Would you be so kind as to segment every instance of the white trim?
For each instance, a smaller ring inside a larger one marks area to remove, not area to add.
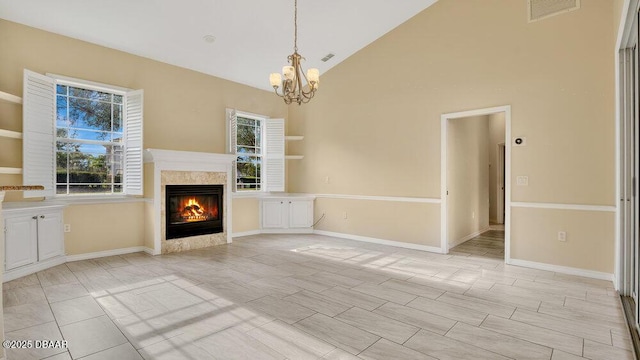
[[[46,73],[45,75],[54,79],[58,83],[69,86],[89,88],[89,89],[103,92],[107,92],[118,93],[118,95],[124,95],[128,92],[134,90],[128,88],[107,84],[75,78],[56,74]]]
[[[45,270],[49,268],[63,264],[66,262],[65,256],[59,256],[54,258],[53,258],[27,265],[14,269],[5,272],[2,277],[2,283],[7,282],[28,275],[41,271]]]
[[[584,211],[607,212],[616,212],[616,206],[592,205],[569,204],[553,203],[547,203],[525,202],[511,202],[511,207],[528,208],[553,209],[568,210]]]
[[[535,269],[555,272],[563,274],[579,276],[601,280],[610,281],[614,281],[615,279],[614,274],[601,272],[596,271],[564,266],[550,264],[530,261],[517,259],[512,259],[507,263],[510,265],[518,266]]]
[[[344,194],[313,194],[317,198],[327,198],[340,199],[363,200],[381,201],[400,202],[425,203],[429,203],[440,204],[442,199],[434,198],[408,197],[382,196],[353,195]]]
[[[145,246],[144,248],[143,246],[143,251],[148,254],[153,256],[156,255],[161,255],[159,251],[157,252],[153,251],[155,250],[151,248]]]
[[[437,247],[403,242],[381,239],[356,235],[341,233],[319,230],[314,230],[314,234],[334,237],[358,241],[378,244],[391,246],[410,249],[419,250],[442,254],[441,248]]]
[[[256,235],[258,235],[262,234],[261,230],[253,230],[251,231],[247,231],[243,232],[233,233],[232,236],[233,238],[240,237]]]
[[[441,115],[441,214],[441,252],[446,254],[449,250],[448,238],[447,215],[447,128],[448,120],[453,119],[475,116],[487,115],[504,112],[505,114],[505,210],[505,217],[504,221],[505,231],[505,263],[510,260],[511,195],[511,146],[506,146],[511,143],[511,105],[495,107],[451,113],[446,113]]]
[[[57,196],[53,198],[56,203],[61,203],[67,205],[87,205],[100,204],[123,203],[129,203],[146,202],[145,198],[140,197],[126,196],[119,196],[105,195],[104,197],[100,196],[87,196],[87,197],[80,195],[68,195],[66,196]]]
[[[262,229],[261,232],[263,234],[313,234],[315,230],[311,227],[307,228],[292,228],[266,229]]]
[[[449,247],[450,249],[463,243],[476,237],[489,230],[490,230],[490,226],[480,230],[455,241],[449,243]]]
[[[70,262],[84,260],[107,257],[110,256],[122,255],[139,252],[146,252],[147,247],[141,246],[136,246],[134,247],[122,248],[110,250],[88,253],[73,255],[66,255],[66,262]]]

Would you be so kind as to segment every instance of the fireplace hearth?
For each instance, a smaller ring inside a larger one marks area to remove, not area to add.
[[[166,185],[165,193],[166,197],[165,205],[166,207],[166,239],[176,239],[194,236],[220,233],[224,231],[223,224],[223,185]]]

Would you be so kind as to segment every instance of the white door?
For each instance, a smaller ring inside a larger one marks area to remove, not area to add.
[[[280,200],[262,200],[262,228],[286,228],[285,217],[285,206],[284,201]]]
[[[13,217],[5,219],[6,232],[5,237],[5,270],[9,270],[37,262],[36,241],[37,243],[37,217],[27,216],[21,216],[19,217]]]
[[[288,200],[289,210],[289,228],[309,228],[312,224],[312,208],[313,204],[312,201],[304,200]]]
[[[37,223],[38,223],[38,260],[41,261],[58,256],[64,255],[64,246],[62,226],[62,218],[61,213],[57,212],[53,213],[46,213],[39,215]]]

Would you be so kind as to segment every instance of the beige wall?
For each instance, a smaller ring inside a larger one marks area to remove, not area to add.
[[[282,101],[271,93],[196,72],[6,21],[0,19],[0,91],[22,96],[23,68],[42,73],[52,73],[134,89],[144,89],[144,147],[164,149],[221,153],[225,152],[225,108],[229,107],[273,117],[286,117],[288,110]],[[141,202],[133,212],[131,204],[114,204],[90,207],[91,217],[86,213],[87,207],[78,205],[69,206],[65,212],[65,223],[72,223],[73,232],[65,235],[68,253],[74,254],[142,245],[145,232],[143,225],[145,221],[143,206]],[[22,142],[10,139],[0,139],[0,166],[22,167]],[[22,131],[21,106],[0,102],[0,128],[18,131]],[[21,175],[0,175],[0,182],[4,185],[21,184]],[[118,226],[98,231],[94,230],[105,224],[104,218],[113,219]],[[22,201],[21,193],[13,193],[7,196],[6,201]],[[120,218],[116,214],[126,214],[128,219]],[[135,234],[140,237],[121,235]],[[114,239],[114,232],[119,235]]]
[[[566,210],[555,210],[528,208],[512,208],[512,233],[511,254],[512,258],[560,265],[597,271],[605,273],[611,273],[614,266],[614,248],[609,240],[611,230],[615,225],[615,212],[601,212]],[[557,231],[563,231],[567,233],[566,242],[557,241]]]
[[[614,41],[616,41],[617,40],[618,32],[620,24],[622,21],[622,16],[625,0],[613,0],[613,13],[614,35]]]
[[[64,222],[71,225],[71,232],[65,234],[65,251],[67,255],[75,255],[130,247],[143,246],[144,242],[144,203],[140,201],[131,203],[80,205],[69,206],[64,209]]]
[[[322,198],[315,198],[314,217],[319,220],[323,213],[324,218],[318,222],[315,229],[346,234],[354,234],[370,238],[397,241],[432,247],[440,247],[440,233],[439,229],[440,215],[440,204],[387,201],[369,200],[364,201],[348,199]],[[346,219],[343,217],[346,212]]]
[[[448,241],[451,247],[467,240],[469,236],[489,228],[489,116],[475,116],[448,120],[447,135],[447,188],[448,192],[447,203]]]
[[[256,198],[233,198],[233,207],[232,211],[233,215],[232,222],[232,228],[234,234],[246,232],[253,232],[260,229],[259,200]]]
[[[498,160],[498,144],[505,144],[505,112],[498,113],[489,115],[489,150],[489,210],[489,218],[491,222],[495,222],[497,219],[497,211],[498,179],[498,171],[499,167]]]
[[[512,188],[512,201],[573,204],[615,205],[615,178],[613,16],[613,2],[597,0],[582,0],[582,9],[532,23],[526,21],[526,1],[498,0],[464,0],[440,0],[432,6],[352,56],[323,75],[322,86],[315,99],[306,106],[291,106],[288,132],[305,136],[304,141],[291,146],[306,159],[289,163],[289,189],[293,192],[440,198],[440,116],[444,113],[506,105],[512,105],[512,136],[527,136],[528,146],[513,149],[511,183],[517,175],[529,176],[529,186]],[[575,263],[572,255],[584,251],[596,254],[600,249],[584,248],[577,242],[566,244],[571,250],[562,258],[536,253],[536,246],[530,246],[533,252],[518,252],[519,258],[568,266]],[[439,228],[437,220],[420,218],[386,234],[386,238],[400,240],[405,227],[418,229],[428,222]],[[603,246],[614,248],[614,226],[595,229],[596,224],[585,223],[584,229],[602,233]],[[582,265],[586,269],[600,268],[613,273],[610,258]],[[512,240],[517,245],[531,245],[531,237],[521,237],[520,228],[514,228]],[[514,225],[521,227],[533,223],[514,212]],[[327,230],[347,231],[333,222],[324,225]],[[337,217],[342,210],[338,208],[327,213],[328,218]],[[574,214],[565,214],[560,220],[575,221]],[[411,218],[413,214],[401,211],[397,216]],[[352,234],[363,235],[364,230],[352,229]],[[323,181],[327,175],[331,180],[328,185]],[[385,226],[371,221],[372,226]]]

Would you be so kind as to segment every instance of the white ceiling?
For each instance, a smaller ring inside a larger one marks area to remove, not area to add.
[[[286,63],[286,57],[293,52],[293,0],[51,0],[0,0],[0,18],[171,64],[263,89],[272,90],[269,84],[269,73],[280,71]],[[307,59],[304,68],[317,67],[323,73],[437,1],[428,0],[298,0],[298,52]],[[320,59],[331,52],[336,56],[324,64]],[[206,35],[216,36],[215,42],[208,43],[202,38]]]

